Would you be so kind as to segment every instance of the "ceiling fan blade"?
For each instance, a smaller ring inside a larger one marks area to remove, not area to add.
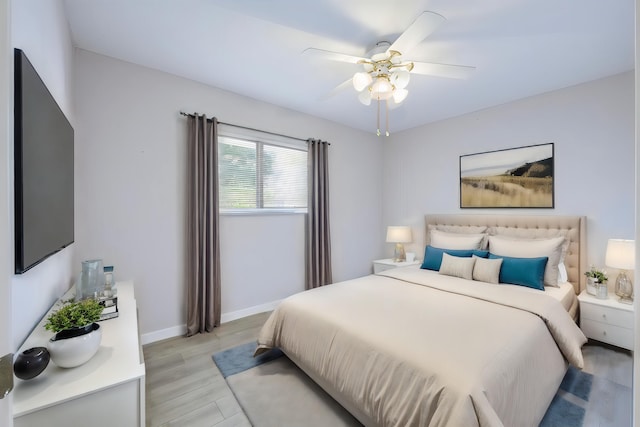
[[[413,62],[414,66],[411,72],[413,74],[418,74],[442,77],[460,79],[467,79],[475,71],[475,67],[469,66],[445,64],[421,62]]]
[[[359,61],[366,60],[366,58],[359,57],[325,50],[313,48],[306,48],[302,53],[303,55],[311,57],[315,57],[327,60],[357,64],[359,63]]]
[[[394,50],[399,52],[404,55],[409,52],[429,35],[435,31],[446,20],[443,16],[433,12],[425,11],[407,28],[389,48],[387,51]]]
[[[350,87],[352,87],[352,78],[349,78],[349,79],[343,82],[337,86],[329,92],[321,97],[320,97],[319,101],[325,101],[329,99],[339,93]]]

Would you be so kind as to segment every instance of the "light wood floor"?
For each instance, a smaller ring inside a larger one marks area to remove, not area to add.
[[[183,427],[228,427],[235,426],[250,427],[250,424],[211,358],[213,353],[256,339],[260,329],[270,313],[263,313],[223,324],[212,333],[188,337],[177,337],[143,346],[146,368],[146,410],[147,426],[160,427],[176,426]],[[588,343],[583,349],[585,360],[585,371],[596,375],[589,402],[583,402],[578,399],[573,402],[587,409],[583,427],[622,427],[631,426],[632,398],[631,388],[632,376],[632,358],[629,352],[596,343]]]
[[[251,427],[249,423],[211,357],[216,352],[256,339],[260,329],[270,313],[263,313],[223,324],[212,333],[200,334],[190,337],[178,337],[146,345],[143,349],[146,367],[146,412],[147,426],[215,427]]]

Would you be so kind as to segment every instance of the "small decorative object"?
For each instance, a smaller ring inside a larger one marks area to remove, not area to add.
[[[599,284],[605,284],[605,289],[608,278],[606,270],[600,270],[592,266],[590,270],[584,273],[587,278],[587,288],[586,286],[587,293],[597,297],[598,294]]]
[[[17,356],[13,366],[14,374],[19,378],[23,380],[29,380],[34,378],[43,372],[46,367],[47,367],[50,360],[50,355],[48,351],[45,347],[34,347],[24,351]]]
[[[113,266],[104,266],[104,285],[103,298],[112,298],[117,294],[117,290],[115,286],[115,281],[113,272],[114,268]]]
[[[98,259],[88,260],[82,262],[82,270],[76,291],[76,300],[78,301],[89,298],[98,298],[104,290],[105,278],[102,260]]]
[[[53,312],[47,319],[45,328],[56,333],[47,343],[48,350],[54,363],[60,367],[67,368],[79,366],[85,363],[95,355],[100,345],[102,333],[99,325],[95,322],[99,320],[104,307],[98,301],[90,299],[79,301],[64,302],[61,308]]]
[[[394,257],[393,262],[404,262],[406,258],[405,251],[403,243],[408,243],[412,241],[411,228],[407,226],[388,226],[386,238],[386,242],[392,243],[396,243]]]
[[[616,295],[620,297],[619,301],[628,304],[633,304],[633,286],[631,281],[627,275],[625,270],[633,270],[635,267],[635,240],[609,239],[608,242],[605,261],[606,265],[613,268],[621,269],[616,279],[615,288]]]

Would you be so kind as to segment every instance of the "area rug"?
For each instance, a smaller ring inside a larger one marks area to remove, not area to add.
[[[214,354],[212,357],[237,399],[240,405],[254,427],[295,427],[303,425],[307,427],[322,426],[362,426],[359,422],[318,386],[280,351],[276,349],[254,358],[255,342],[251,342]],[[593,379],[592,375],[570,367],[565,376],[560,387],[540,425],[544,427],[582,427],[586,410],[579,403],[588,401]]]

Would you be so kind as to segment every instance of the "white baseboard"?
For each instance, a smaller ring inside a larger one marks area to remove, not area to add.
[[[221,323],[225,323],[252,315],[256,314],[261,313],[275,309],[282,300],[278,300],[263,304],[228,313],[222,313],[221,318]]]
[[[178,336],[182,336],[186,334],[186,324],[184,325],[176,326],[144,334],[141,335],[141,341],[142,345],[144,345],[170,338]]]
[[[235,320],[275,309],[282,300],[278,300],[267,303],[227,313],[222,313],[221,318],[221,323],[226,323]],[[149,344],[158,341],[178,336],[182,336],[186,334],[186,325],[180,325],[140,335],[142,345]]]

